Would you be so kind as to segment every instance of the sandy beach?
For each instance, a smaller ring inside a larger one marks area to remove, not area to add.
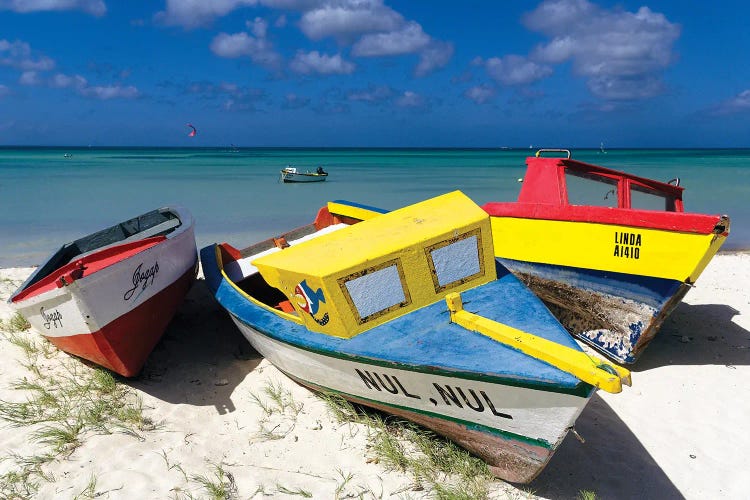
[[[139,377],[131,380],[118,379],[128,393],[121,397],[141,402],[144,424],[136,431],[114,428],[84,433],[75,445],[57,452],[26,477],[26,484],[36,483],[27,496],[38,498],[213,498],[211,483],[230,484],[233,497],[390,498],[434,498],[434,492],[417,483],[412,476],[373,460],[365,425],[338,422],[323,401],[285,377],[254,351],[207,292],[204,282],[199,278]],[[632,370],[633,385],[619,394],[597,393],[577,421],[576,428],[584,443],[570,433],[539,478],[522,488],[498,480],[490,485],[490,498],[575,498],[583,492],[593,492],[597,498],[747,498],[747,464],[750,460],[750,434],[744,432],[750,407],[750,392],[743,380],[750,377],[750,253],[722,253],[714,259]],[[0,269],[0,317],[4,331],[0,339],[0,400],[4,406],[29,399],[29,382],[85,374],[93,368],[51,347],[43,347],[39,335],[32,331],[10,333],[11,308],[4,302],[31,272],[30,268]],[[23,482],[19,477],[31,459],[48,453],[51,446],[38,439],[44,424],[13,426],[3,421],[0,428],[0,496],[23,498]],[[274,412],[269,388],[283,394],[288,406]],[[31,363],[24,341],[41,347]]]

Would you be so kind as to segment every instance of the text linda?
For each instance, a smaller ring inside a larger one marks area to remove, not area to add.
[[[614,236],[614,252],[613,256],[617,257],[635,259],[639,259],[640,255],[641,239],[641,234],[615,231]]]
[[[127,291],[123,296],[124,300],[130,300],[133,296],[136,290],[140,289],[139,296],[149,285],[153,285],[156,276],[159,270],[158,262],[155,262],[153,266],[143,269],[143,263],[139,264],[133,274],[132,281],[133,287]]]
[[[40,313],[44,321],[43,326],[48,330],[52,327],[57,328],[62,326],[62,315],[59,310],[54,310],[50,312],[45,312],[44,306],[40,308]]]
[[[443,404],[447,406],[454,406],[460,408],[468,408],[478,413],[489,412],[496,416],[509,419],[514,418],[510,415],[497,411],[494,404],[486,393],[482,390],[476,391],[471,388],[465,389],[461,387],[444,384],[432,383],[433,387]],[[409,398],[422,399],[420,395],[413,394],[406,389],[401,380],[396,376],[383,373],[370,372],[366,370],[354,369],[369,390],[385,391],[395,395],[400,394]],[[430,402],[436,406],[440,404],[440,400],[430,397]]]

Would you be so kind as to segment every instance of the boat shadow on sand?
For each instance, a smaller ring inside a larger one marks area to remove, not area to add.
[[[627,367],[634,372],[641,372],[668,365],[723,365],[729,367],[750,365],[750,332],[732,321],[741,312],[730,306],[722,304],[701,304],[693,305],[682,302],[667,319],[658,333],[636,364]]]
[[[231,413],[236,409],[232,401],[232,395],[236,388],[259,364],[263,359],[250,345],[235,326],[224,310],[220,308],[209,292],[203,279],[199,278],[194,284],[160,341],[154,349],[138,377],[130,382],[132,386],[165,402],[201,406],[214,406],[219,414]]]
[[[591,491],[596,493],[597,498],[647,498],[676,499],[684,497],[638,439],[610,406],[596,393],[575,423],[576,431],[585,439],[585,443],[579,442],[573,434],[568,434],[543,472],[524,489],[545,498],[572,499],[580,498],[581,491]],[[617,454],[617,459],[613,460],[612,454]]]
[[[231,413],[236,410],[232,401],[232,394],[240,383],[257,368],[263,358],[251,346],[215,301],[202,278],[197,280],[138,378],[131,382],[134,387],[166,402],[202,406],[214,406],[219,414]],[[684,498],[681,493],[635,435],[603,398],[595,394],[576,422],[576,431],[587,440],[582,445],[573,434],[569,434],[542,473],[524,489],[544,497],[563,498],[577,498],[582,490],[590,490],[605,498]],[[750,332],[732,322],[738,311],[727,305],[691,305],[683,303],[664,324],[661,331],[636,365],[630,368],[637,372],[674,364],[709,364],[748,365],[750,350],[741,347],[750,344]],[[602,470],[603,464],[612,464],[611,453],[618,454],[617,466]]]

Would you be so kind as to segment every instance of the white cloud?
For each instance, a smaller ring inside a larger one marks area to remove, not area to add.
[[[363,33],[382,32],[396,30],[405,22],[401,15],[385,5],[379,0],[343,0],[343,1],[327,3],[306,11],[302,16],[299,25],[303,33],[311,39],[316,40],[331,36],[341,41],[352,40]]]
[[[297,109],[305,107],[309,105],[310,101],[310,97],[303,97],[293,93],[285,95],[282,105],[283,108],[288,109]]]
[[[366,90],[351,90],[347,96],[347,100],[354,101],[364,102],[372,104],[386,101],[392,98],[395,91],[388,86],[375,86],[377,87],[372,87]]]
[[[130,99],[138,97],[140,94],[137,88],[133,86],[110,85],[106,86],[87,86],[79,90],[82,95],[102,100],[106,100],[118,98]]]
[[[414,92],[410,91],[406,91],[396,100],[396,104],[401,107],[410,108],[419,108],[426,107],[427,103],[424,97]]]
[[[166,10],[157,13],[153,18],[158,22],[167,25],[181,26],[187,29],[191,29],[211,24],[216,17],[221,17],[238,8],[257,5],[257,0],[166,0]]]
[[[364,34],[353,46],[351,52],[354,57],[370,57],[397,56],[409,54],[419,54],[420,59],[415,69],[415,76],[424,76],[446,65],[453,55],[454,49],[451,43],[438,41],[426,34],[418,23],[411,21],[392,31]]]
[[[426,49],[421,52],[420,56],[420,60],[415,70],[415,76],[424,76],[434,71],[447,65],[453,55],[454,51],[453,44],[446,42],[441,42],[433,41]]]
[[[54,60],[44,55],[40,55],[35,58],[33,56],[31,47],[28,43],[18,40],[12,42],[2,39],[0,42],[0,65],[13,67],[25,71],[48,71],[54,68],[55,64]]]
[[[83,77],[79,75],[74,75],[72,76],[59,73],[51,77],[48,82],[51,87],[60,88],[73,88],[77,90],[84,89],[87,85],[87,80]]]
[[[220,33],[213,40],[210,47],[213,52],[220,57],[229,58],[236,58],[252,54],[254,45],[258,41],[244,32],[234,34]]]
[[[247,21],[246,24],[251,33],[257,38],[266,38],[267,34],[268,27],[268,23],[264,18],[257,17],[252,21]]]
[[[187,92],[194,94],[203,99],[210,100],[223,100],[221,107],[226,110],[231,111],[257,111],[257,104],[267,99],[265,93],[259,89],[248,87],[242,87],[234,83],[228,82],[224,82],[217,84],[206,82],[194,82],[186,87]]]
[[[10,89],[6,85],[0,84],[0,97],[3,97],[10,94]]]
[[[20,13],[24,13],[40,11],[56,11],[79,10],[95,16],[102,16],[106,14],[107,10],[106,6],[103,0],[0,0],[0,10],[9,10]]]
[[[69,75],[58,73],[50,78],[47,83],[50,87],[57,88],[68,88],[74,90],[79,94],[86,97],[91,97],[102,100],[108,100],[118,98],[132,99],[140,96],[140,92],[133,86],[110,85],[102,86],[95,86],[89,85],[88,81],[81,75]]]
[[[254,37],[242,32],[234,34],[220,33],[213,40],[210,46],[213,53],[221,57],[228,58],[237,58],[246,56],[256,63],[265,66],[275,68],[280,65],[282,58],[274,49],[273,45],[266,37],[267,24],[262,20],[258,18],[252,23],[249,23],[249,27],[256,33],[262,35]]]
[[[317,73],[320,74],[350,74],[356,69],[353,63],[346,61],[338,54],[332,56],[313,51],[306,53],[299,51],[290,63],[290,69],[296,73],[307,74]]]
[[[288,21],[286,15],[282,14],[277,19],[274,23],[274,27],[278,28],[282,28],[286,26]]]
[[[166,9],[156,14],[155,20],[168,25],[178,25],[190,29],[210,24],[215,18],[223,16],[238,8],[259,6],[302,13],[298,25],[303,34],[313,41],[333,37],[339,44],[347,46],[359,39],[352,48],[352,56],[373,57],[418,54],[420,59],[415,71],[416,76],[423,76],[446,65],[454,53],[452,44],[435,40],[423,31],[418,23],[411,21],[407,22],[402,15],[384,4],[382,0],[167,0]],[[232,34],[222,33],[213,39],[211,46],[214,53],[222,57],[250,56],[257,62],[279,64],[280,56],[272,52],[268,42],[257,42],[266,39],[268,23],[257,19],[247,25],[256,42],[246,34]],[[283,28],[287,23],[286,13],[277,18],[274,26]]]
[[[19,78],[19,84],[26,86],[33,86],[38,85],[41,83],[38,72],[34,71],[24,71]]]
[[[744,112],[750,112],[750,89],[747,89],[732,98],[721,103],[712,110],[712,114],[725,115],[734,114]]]
[[[672,48],[680,33],[680,27],[668,21],[664,15],[643,6],[634,13],[618,9],[607,10],[586,0],[548,0],[524,17],[523,23],[530,29],[551,37],[550,41],[537,47],[530,56],[534,61],[556,64],[571,60],[574,73],[587,78],[587,85],[593,94],[607,99],[624,100],[650,97],[663,91],[660,74],[674,59]]]
[[[430,43],[431,39],[428,35],[424,33],[421,26],[414,22],[410,22],[398,30],[389,32],[364,35],[352,48],[352,55],[362,57],[385,56],[400,55],[414,53],[426,48]]]
[[[490,101],[496,94],[496,90],[492,87],[485,85],[478,85],[470,88],[466,90],[464,94],[465,96],[478,104],[483,104]]]
[[[552,73],[552,69],[548,66],[538,64],[524,57],[516,55],[509,55],[501,58],[495,57],[489,59],[485,61],[485,67],[488,74],[495,80],[505,85],[526,85],[546,77]]]

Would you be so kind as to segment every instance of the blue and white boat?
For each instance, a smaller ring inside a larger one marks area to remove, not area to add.
[[[450,439],[487,462],[495,475],[511,482],[528,483],[543,469],[597,388],[619,393],[622,383],[630,384],[627,370],[587,356],[536,296],[495,260],[489,215],[460,192],[454,192],[352,224],[358,218],[335,212],[337,207],[366,211],[368,207],[332,203],[320,210],[314,223],[241,250],[224,242],[201,249],[202,268],[209,289],[254,348],[290,378],[314,390],[336,393],[348,400],[408,419]]]

